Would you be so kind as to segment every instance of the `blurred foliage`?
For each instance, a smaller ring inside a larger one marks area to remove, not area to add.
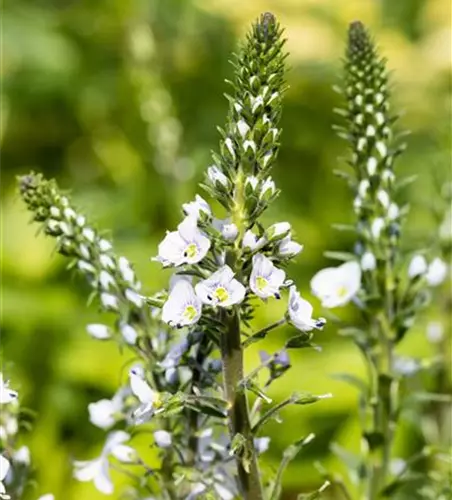
[[[447,0],[301,0],[281,0],[277,2],[225,0],[62,0],[16,0],[4,2],[1,112],[2,168],[2,307],[1,322],[4,371],[18,389],[25,405],[37,412],[32,432],[23,439],[31,444],[39,486],[28,498],[49,490],[64,500],[102,498],[90,484],[79,484],[71,479],[70,458],[93,457],[103,440],[103,432],[88,423],[87,403],[115,392],[125,360],[113,345],[96,343],[83,331],[86,324],[100,319],[95,307],[86,308],[87,287],[67,274],[63,258],[53,255],[50,241],[37,237],[15,192],[15,176],[32,168],[57,178],[61,185],[72,189],[75,202],[102,228],[111,228],[117,247],[131,258],[148,292],[164,286],[169,273],[149,261],[166,229],[174,227],[180,217],[179,204],[192,198],[217,142],[216,126],[223,123],[227,108],[225,79],[231,75],[230,56],[250,22],[261,12],[271,8],[287,31],[290,69],[283,121],[283,145],[274,177],[283,193],[270,217],[291,221],[305,250],[291,270],[307,293],[311,275],[328,261],[322,256],[325,249],[346,250],[351,242],[349,235],[331,230],[331,224],[351,219],[351,198],[344,183],[333,175],[345,147],[332,131],[339,96],[331,90],[337,79],[348,22],[359,19],[368,24],[394,71],[394,106],[405,111],[400,127],[411,130],[407,152],[399,163],[399,173],[420,176],[401,196],[413,203],[405,240],[410,247],[432,241],[433,230],[429,204],[436,194],[434,180],[450,175],[450,114],[451,6]],[[313,430],[318,437],[298,458],[285,475],[287,498],[321,484],[314,462],[318,460],[333,471],[344,472],[344,465],[327,451],[332,440],[358,451],[356,412],[357,393],[331,375],[340,371],[363,372],[359,354],[349,341],[339,338],[333,321],[316,339],[324,350],[298,352],[293,355],[294,369],[272,391],[276,401],[293,391],[333,392],[334,398],[310,407],[285,411],[283,424],[269,424],[272,445],[265,458],[266,467],[275,468],[286,445]],[[425,438],[408,419],[396,444],[402,458],[422,447]],[[428,313],[402,348],[404,353],[421,357],[433,352],[424,335]],[[274,319],[281,304],[271,302],[257,322],[261,326]],[[288,328],[266,340],[266,348],[276,350],[290,333]],[[256,350],[248,358],[250,368],[257,360]],[[340,498],[339,492],[329,489],[330,498]]]

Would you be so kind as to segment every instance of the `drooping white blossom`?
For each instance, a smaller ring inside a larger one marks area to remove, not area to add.
[[[195,323],[200,319],[202,311],[202,303],[190,282],[181,278],[175,283],[170,292],[169,296],[162,309],[162,320],[172,326],[181,327],[191,325]]]
[[[291,239],[291,235],[289,234],[281,240],[278,246],[278,255],[282,257],[289,257],[287,258],[293,257],[298,254],[303,250],[303,246],[296,242]]]
[[[177,266],[184,264],[194,264],[200,262],[206,255],[210,248],[210,240],[201,232],[197,226],[197,221],[195,217],[189,216],[178,226],[178,231],[168,232],[158,248],[159,255],[156,259],[166,266],[172,265]]]
[[[210,216],[212,212],[210,207],[206,200],[197,194],[194,201],[181,205],[186,216],[190,216],[199,219],[201,212],[208,216]]]
[[[337,267],[332,267],[326,268],[318,272],[311,280],[311,287],[312,291],[321,301],[323,307],[332,308],[342,306],[346,304],[356,295],[360,288],[361,282],[361,267],[356,261],[349,261]]]
[[[120,461],[126,463],[134,461],[136,457],[136,453],[134,449],[123,444],[130,439],[130,435],[123,431],[116,431],[109,434],[100,456],[98,458],[88,461],[74,461],[74,477],[78,480],[84,482],[93,481],[95,487],[101,492],[105,494],[112,494],[114,490],[113,484],[111,480],[109,471],[110,467],[109,459],[111,454]]]
[[[286,274],[284,270],[276,268],[271,260],[260,253],[254,255],[252,261],[252,269],[250,277],[250,288],[259,298],[266,299],[272,296],[280,299],[280,288],[284,283]]]
[[[195,288],[196,293],[203,303],[214,306],[227,307],[242,302],[245,296],[246,290],[244,286],[239,281],[234,278],[234,273],[230,267],[226,265],[221,268],[210,276],[209,278],[198,283]]]
[[[446,263],[441,259],[437,257],[429,264],[426,275],[426,280],[429,286],[435,287],[443,283],[446,278],[448,271],[448,267]]]
[[[313,308],[309,302],[301,297],[295,286],[290,286],[289,297],[288,312],[291,323],[298,329],[304,332],[308,332],[314,329],[321,329],[326,322],[324,318],[316,319],[312,318]]]
[[[4,381],[3,376],[3,375],[0,371],[0,404],[7,404],[17,400],[18,396],[18,395],[17,391],[11,390],[9,387],[9,383],[8,381]]]
[[[230,241],[234,241],[237,237],[238,233],[238,229],[236,224],[232,223],[230,218],[220,219],[214,218],[212,222],[212,226],[218,231],[219,231],[225,240]]]
[[[265,242],[265,238],[261,237],[263,238],[258,239],[257,235],[250,230],[247,230],[244,235],[242,242],[243,248],[252,250],[253,251],[262,246]]]
[[[409,278],[413,279],[426,274],[428,269],[427,261],[423,255],[415,255],[411,260],[409,264],[408,270],[408,274]]]

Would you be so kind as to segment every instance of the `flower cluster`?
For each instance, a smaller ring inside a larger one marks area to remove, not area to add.
[[[99,234],[58,190],[55,183],[33,173],[20,179],[21,194],[35,220],[42,223],[46,233],[56,239],[58,251],[73,260],[73,264],[87,279],[104,310],[115,316],[114,328],[102,323],[87,325],[88,334],[97,339],[113,339],[132,350],[138,360],[114,396],[88,404],[90,423],[109,432],[99,458],[74,462],[74,477],[81,481],[91,481],[102,493],[112,493],[114,488],[110,475],[110,469],[127,467],[127,474],[135,479],[136,498],[158,493],[163,498],[200,498],[208,494],[226,500],[239,496],[248,500],[264,499],[258,456],[269,447],[269,439],[260,435],[263,426],[284,406],[310,404],[326,397],[295,393],[278,405],[267,407],[273,402],[266,394],[267,387],[291,368],[287,350],[309,345],[314,331],[324,326],[326,320],[313,318],[313,309],[286,274],[285,265],[303,249],[294,239],[289,222],[279,222],[264,228],[258,219],[279,194],[270,172],[278,154],[280,134],[281,100],[285,90],[282,32],[273,15],[266,13],[254,25],[235,61],[235,76],[226,126],[222,129],[219,150],[206,172],[204,190],[227,210],[227,218],[216,218],[208,202],[200,196],[182,206],[183,218],[176,230],[167,232],[159,246],[155,261],[175,270],[166,289],[148,297],[143,295],[132,265],[123,257],[117,257],[110,242]],[[243,353],[246,347],[264,338],[269,332],[286,323],[292,324],[299,332],[276,354],[261,354],[261,364],[249,374],[244,374]],[[147,465],[130,444],[136,424],[149,426],[162,460],[158,470]],[[285,316],[256,333],[251,330],[254,309],[270,300],[280,300],[287,291],[288,304]],[[286,457],[292,458],[310,440],[312,436],[291,446]],[[259,387],[257,373],[268,368],[269,377],[263,388]],[[287,459],[278,474],[273,498],[278,498],[279,484]],[[253,408],[248,410],[249,392],[257,396]],[[159,476],[159,481],[146,481],[151,476]],[[142,471],[136,475],[128,465]]]

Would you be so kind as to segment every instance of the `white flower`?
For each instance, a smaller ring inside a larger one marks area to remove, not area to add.
[[[140,402],[140,406],[135,410],[134,415],[138,420],[142,421],[146,415],[153,415],[155,405],[159,402],[159,394],[151,388],[144,378],[142,370],[134,366],[129,372],[130,386],[133,394],[137,397]]]
[[[278,255],[284,257],[293,257],[299,253],[303,250],[303,246],[296,242],[292,240],[290,234],[281,240],[278,246]]]
[[[164,304],[162,310],[162,320],[172,326],[181,327],[191,325],[195,323],[200,319],[202,310],[202,304],[190,282],[181,278],[174,285],[167,300]]]
[[[312,318],[313,307],[309,302],[301,298],[300,294],[297,290],[295,286],[290,286],[288,312],[291,323],[298,329],[301,331],[308,332],[314,329],[314,328],[321,329],[326,322],[322,317],[317,320]]]
[[[120,330],[123,337],[126,342],[127,343],[134,346],[138,337],[138,333],[135,328],[134,328],[130,325],[126,323],[124,323],[120,325]]]
[[[312,291],[321,301],[323,307],[332,308],[342,306],[346,304],[356,295],[360,288],[361,282],[361,267],[356,261],[349,261],[337,267],[326,268],[318,272],[311,280],[311,287]]]
[[[51,206],[50,209],[50,215],[55,218],[60,218],[61,214],[61,212],[59,208],[54,206]]]
[[[203,303],[215,306],[227,307],[241,302],[244,298],[246,291],[245,287],[240,282],[234,278],[234,274],[231,268],[226,265],[221,268],[210,276],[209,278],[198,283],[195,288],[196,289],[196,293]]]
[[[213,186],[215,186],[217,182],[221,185],[225,187],[227,187],[229,183],[228,179],[225,175],[217,166],[214,165],[209,167],[208,166],[207,173],[208,178]]]
[[[161,261],[164,266],[172,265],[177,266],[184,264],[192,264],[200,262],[206,255],[211,245],[210,240],[197,228],[197,220],[193,217],[188,216],[178,227],[178,231],[168,232],[164,239],[160,244],[158,249],[159,253],[157,260]]]
[[[105,239],[101,239],[100,241],[99,239],[98,245],[100,249],[102,252],[106,252],[112,249],[112,244],[108,241]]]
[[[393,220],[397,219],[400,213],[399,207],[398,207],[396,203],[392,202],[388,207],[387,216],[389,220]]]
[[[365,198],[368,192],[370,185],[370,183],[368,179],[365,179],[361,180],[358,186],[358,193],[361,198]]]
[[[94,338],[102,340],[107,339],[111,337],[111,333],[109,328],[105,325],[101,324],[89,324],[86,328],[89,335],[90,335]]]
[[[169,448],[172,444],[172,438],[170,433],[164,430],[159,430],[154,432],[154,439],[157,446],[161,448]]]
[[[255,176],[248,176],[246,179],[245,183],[245,187],[249,184],[254,192],[256,190],[259,183],[259,179]]]
[[[242,119],[237,122],[237,129],[241,137],[244,138],[250,129],[250,128],[246,122]]]
[[[441,284],[445,279],[447,275],[448,269],[447,264],[443,260],[439,258],[435,258],[430,264],[427,271],[426,278],[428,285],[433,287]]]
[[[26,446],[21,446],[19,449],[14,452],[14,461],[20,463],[27,465],[29,465],[31,460],[30,455],[30,451],[28,447]]]
[[[381,204],[385,209],[388,209],[390,204],[390,199],[388,194],[385,190],[381,189],[377,192],[377,198]]]
[[[270,195],[268,196],[272,196],[275,192],[276,188],[275,184],[271,177],[268,177],[264,182],[262,185],[260,194],[261,198],[265,196],[268,190],[269,192],[270,190]]]
[[[376,267],[376,260],[375,255],[371,252],[367,251],[362,255],[361,260],[361,269],[364,271],[371,271],[375,269]]]
[[[234,241],[238,234],[238,228],[234,223],[230,222],[230,218],[225,219],[215,219],[212,221],[212,225],[216,230],[220,232],[223,237],[224,238],[229,241]]]
[[[10,496],[6,494],[6,490],[4,485],[3,482],[7,475],[10,468],[10,464],[8,460],[2,455],[0,455],[0,498],[8,500]]]
[[[269,227],[266,232],[267,237],[269,240],[287,236],[291,229],[291,225],[287,222],[279,222],[281,223],[276,223]]]
[[[195,200],[191,202],[183,204],[182,206],[184,213],[188,216],[192,216],[198,220],[202,212],[208,216],[212,215],[211,214],[211,209],[209,205],[206,200],[199,195],[196,195]]]
[[[55,498],[53,494],[46,494],[42,496],[40,496],[38,500],[55,500]]]
[[[376,158],[372,157],[370,157],[367,162],[367,171],[369,175],[370,176],[376,175],[375,174],[377,170],[378,162]]]
[[[100,272],[99,279],[99,283],[100,281],[101,287],[105,290],[107,290],[111,287],[115,287],[116,284],[114,278],[107,271],[103,270]]]
[[[88,405],[89,419],[92,424],[103,429],[107,429],[111,427],[116,423],[117,415],[121,413],[123,408],[124,397],[129,393],[129,388],[120,388],[113,397],[112,399],[102,399],[96,402],[91,403]]]
[[[74,219],[78,216],[77,215],[73,209],[68,207],[69,208],[65,208],[63,212],[66,219],[71,220],[69,219]]]
[[[442,341],[444,337],[444,327],[442,323],[438,321],[432,321],[427,324],[427,332],[426,330],[427,339],[432,343],[438,343]]]
[[[378,217],[373,220],[371,226],[371,234],[374,239],[378,239],[380,237],[381,233],[385,226],[385,222],[383,218]]]
[[[428,269],[427,262],[424,256],[420,255],[415,255],[411,260],[408,269],[408,276],[412,279],[422,275],[426,274]]]
[[[3,375],[0,371],[0,404],[7,404],[17,400],[18,396],[17,392],[9,388],[9,382],[4,382],[3,377]]]
[[[82,215],[78,215],[76,219],[76,224],[80,227],[84,226],[86,222],[86,218]]]
[[[248,248],[253,251],[254,250],[258,248],[264,243],[265,243],[265,239],[263,238],[258,239],[256,235],[250,230],[247,230],[244,235],[242,242],[243,248]]]
[[[118,260],[118,264],[119,270],[124,280],[129,283],[134,283],[135,275],[134,271],[131,267],[130,263],[125,257],[121,256]]]
[[[83,258],[88,260],[89,258],[90,260],[90,254],[89,250],[87,246],[83,244],[82,243],[79,247],[80,252]]]
[[[251,149],[255,154],[256,150],[256,145],[254,141],[250,140],[245,140],[243,143],[243,149],[246,153],[248,149]]]
[[[85,228],[82,230],[82,234],[84,238],[91,242],[93,242],[95,238],[95,232],[90,228]]]
[[[83,272],[95,273],[96,271],[95,267],[91,264],[85,261],[81,260],[80,259],[77,263],[78,268]]]
[[[134,449],[122,443],[130,439],[130,435],[123,431],[116,431],[109,434],[103,449],[99,458],[89,461],[74,461],[74,477],[78,480],[84,482],[93,481],[96,488],[101,492],[105,494],[112,494],[114,490],[109,471],[110,466],[109,461],[109,455],[113,455],[119,460],[123,462],[130,462],[136,457],[136,453]]]
[[[259,253],[253,256],[252,263],[253,265],[250,277],[250,288],[256,295],[263,299],[265,299],[273,296],[279,299],[280,297],[279,289],[284,284],[285,276],[285,271],[282,270],[275,267],[271,260]]]
[[[257,438],[254,438],[253,443],[254,441],[254,446],[258,454],[261,454],[268,450],[270,443],[270,437],[265,436]]]
[[[117,297],[111,294],[107,293],[101,293],[100,299],[102,304],[106,309],[110,309],[117,310],[118,308],[118,301]]]
[[[232,141],[229,137],[225,139],[224,143],[228,150],[230,154],[233,158],[235,158],[235,154],[233,142]]]
[[[250,96],[250,100],[252,107],[252,113],[254,114],[261,105],[262,107],[264,103],[263,98],[260,94],[256,97]]]
[[[105,254],[100,254],[99,258],[101,266],[105,268],[113,269],[116,267],[114,262],[112,258],[109,255]]]
[[[143,297],[139,294],[133,290],[129,289],[126,289],[125,293],[125,297],[138,308],[141,308],[143,305]]]
[[[379,153],[382,158],[386,157],[387,153],[387,148],[385,144],[381,141],[377,141],[375,145],[375,147]]]

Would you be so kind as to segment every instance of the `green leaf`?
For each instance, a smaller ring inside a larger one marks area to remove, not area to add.
[[[356,388],[362,393],[366,394],[369,389],[365,381],[359,377],[355,375],[347,373],[336,373],[331,375],[331,379],[332,378],[336,380],[343,381]]]
[[[303,332],[291,338],[285,343],[285,348],[300,348],[313,347],[310,342],[313,337],[313,335],[314,334],[310,333]]]
[[[355,259],[355,255],[352,253],[347,252],[331,251],[326,251],[325,253],[324,251],[324,256],[331,259],[340,261],[347,262]]]

